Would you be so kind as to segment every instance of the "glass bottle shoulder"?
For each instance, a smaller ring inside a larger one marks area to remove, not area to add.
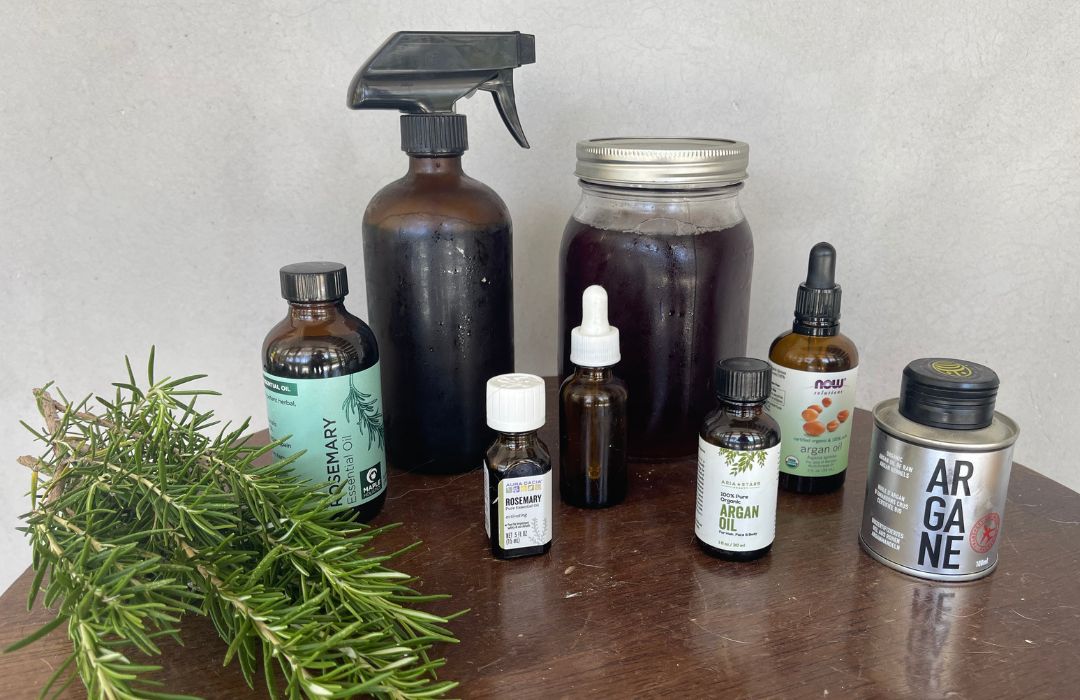
[[[264,340],[262,353],[264,370],[272,375],[291,378],[325,378],[350,374],[374,366],[379,360],[378,346],[373,332],[362,320],[341,308],[331,313],[321,314],[306,318],[291,312],[281,321],[273,327]]]
[[[460,220],[476,227],[501,227],[510,225],[509,211],[502,199],[491,187],[465,174],[460,169],[443,173],[429,171],[418,173],[410,171],[407,175],[384,186],[369,202],[363,218],[365,228],[376,227],[396,229],[415,227],[419,222],[446,219]]]
[[[560,397],[563,402],[584,406],[594,406],[601,407],[626,403],[628,396],[627,385],[623,380],[612,373],[604,379],[594,380],[586,377],[576,371],[564,380],[560,388]]]
[[[850,370],[858,366],[859,358],[857,347],[851,339],[841,333],[830,336],[813,336],[787,331],[776,338],[770,346],[769,359],[777,365],[797,370],[811,372],[840,372]]]
[[[498,472],[502,478],[540,475],[551,470],[551,459],[549,449],[538,436],[532,434],[526,439],[517,439],[507,440],[504,435],[499,436],[486,452],[486,467]]]
[[[750,417],[742,417],[733,415],[719,406],[706,416],[699,436],[710,444],[734,450],[764,450],[779,444],[780,440],[780,431],[778,423],[764,411]]]

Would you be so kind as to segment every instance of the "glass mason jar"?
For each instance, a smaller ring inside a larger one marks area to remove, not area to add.
[[[752,234],[739,205],[738,194],[746,177],[747,143],[717,139],[618,138],[580,141],[577,146],[577,170],[583,195],[563,233],[560,267],[560,374],[563,378],[574,370],[569,360],[571,329],[581,323],[581,299],[584,288],[596,283],[608,290],[610,323],[618,328],[622,341],[622,361],[613,369],[628,384],[628,449],[631,459],[678,459],[696,454],[698,426],[714,401],[710,387],[713,366],[723,358],[745,355],[753,255]]]

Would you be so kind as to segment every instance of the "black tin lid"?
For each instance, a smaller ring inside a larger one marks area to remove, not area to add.
[[[714,372],[714,383],[716,395],[719,400],[736,403],[762,403],[769,397],[771,386],[771,366],[762,360],[744,357],[724,359],[716,364]]]
[[[348,294],[348,286],[346,268],[343,264],[332,262],[304,262],[287,265],[280,269],[281,296],[291,302],[307,303],[333,301],[342,298]]]
[[[948,358],[921,358],[908,364],[903,372],[899,404],[899,412],[908,419],[924,425],[947,429],[971,430],[985,428],[993,422],[996,397],[999,386],[999,378],[993,370],[980,364]]]

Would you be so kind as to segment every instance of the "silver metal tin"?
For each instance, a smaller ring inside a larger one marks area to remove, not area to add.
[[[1012,459],[1012,450],[1020,430],[1014,421],[998,412],[990,426],[976,430],[950,430],[926,426],[907,419],[898,411],[898,398],[878,403],[874,410],[875,426],[871,446],[860,541],[867,552],[881,563],[909,575],[940,581],[969,581],[988,575],[996,566]]]

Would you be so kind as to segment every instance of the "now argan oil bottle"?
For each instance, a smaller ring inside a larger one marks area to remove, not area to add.
[[[281,294],[289,303],[288,315],[267,334],[262,351],[265,390],[271,439],[288,439],[273,452],[278,460],[306,450],[290,467],[311,483],[324,483],[328,492],[338,496],[328,507],[339,510],[353,509],[356,519],[365,522],[379,513],[385,500],[387,481],[378,344],[370,327],[343,307],[348,285],[345,265],[329,262],[306,262],[286,266],[280,269]]]
[[[825,493],[839,489],[845,480],[855,400],[855,387],[859,357],[854,342],[839,332],[841,288],[835,281],[836,251],[828,242],[815,244],[810,252],[807,280],[799,286],[792,330],[778,336],[770,346],[769,357],[772,368],[772,391],[765,410],[779,423],[783,438],[780,459],[780,488],[799,493]]]

